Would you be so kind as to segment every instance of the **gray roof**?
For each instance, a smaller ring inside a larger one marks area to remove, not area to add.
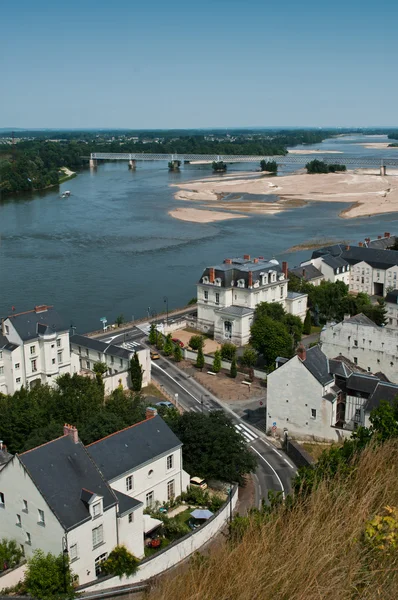
[[[138,344],[134,346],[134,350],[129,350],[112,344],[108,344],[100,340],[86,336],[76,334],[70,337],[70,343],[86,348],[91,349],[104,354],[121,358],[129,359],[135,352],[143,349],[143,346]]]
[[[395,403],[398,398],[398,386],[390,383],[383,382],[379,382],[377,386],[372,394],[367,401],[365,408],[366,411],[369,412],[380,405],[380,402],[384,400],[391,404]]]
[[[348,265],[347,261],[340,257],[330,255],[326,255],[322,257],[323,262],[324,262],[329,266],[335,270],[344,266],[348,266]]]
[[[18,345],[15,344],[8,341],[7,337],[0,334],[0,350],[4,350],[9,351],[11,352],[17,348],[18,348]]]
[[[385,250],[390,248],[394,245],[397,238],[396,236],[390,236],[388,237],[383,237],[380,239],[371,240],[367,245],[367,247],[377,249],[381,249]]]
[[[311,281],[319,278],[323,278],[323,273],[312,264],[307,265],[293,268],[294,269],[289,269],[289,273],[299,278],[303,278],[307,281]]]
[[[23,341],[37,338],[40,333],[40,335],[65,332],[69,329],[59,315],[51,305],[40,311],[33,310],[17,314],[12,314],[7,317],[14,327]]]
[[[347,393],[351,395],[350,392],[358,392],[362,394],[370,395],[375,389],[379,382],[377,378],[372,375],[367,375],[360,373],[353,373],[348,377],[347,382]]]
[[[354,246],[347,246],[343,244],[335,244],[337,245],[329,246],[315,250],[312,254],[312,258],[316,258],[321,256],[330,255],[334,257],[340,257],[350,264],[355,264],[364,261],[374,268],[386,269],[387,268],[398,265],[398,251],[390,250],[387,251],[373,248]]]
[[[103,505],[104,511],[116,504],[116,497],[81,442],[75,444],[68,434],[18,456],[20,460],[27,470],[35,484],[64,528],[68,530],[91,518],[87,504],[82,495],[83,490],[96,494],[103,497]]]
[[[9,453],[8,452],[5,446],[2,447],[4,448],[0,450],[0,469],[7,463],[12,459],[13,455]]]
[[[258,262],[254,262],[254,259],[249,260],[242,258],[233,258],[231,263],[224,263],[211,267],[207,267],[202,274],[199,283],[202,283],[202,277],[210,275],[210,268],[214,268],[215,272],[215,278],[221,279],[221,287],[231,287],[231,282],[243,279],[248,286],[249,272],[252,272],[253,283],[258,279],[261,272],[267,273],[270,271],[275,271],[279,274],[283,273],[279,262],[275,259],[268,260],[261,258],[255,259]]]
[[[318,345],[311,348],[306,351],[306,359],[302,362],[305,366],[316,379],[323,385],[325,385],[333,381],[333,377],[330,373],[329,368],[329,362],[327,357],[322,351]]]
[[[299,292],[288,291],[287,296],[287,298],[292,299],[304,296],[307,294]]]
[[[237,306],[231,305],[233,306],[229,306],[214,310],[216,311],[214,312],[230,315],[237,316],[241,317],[254,314],[254,310],[246,307]]]
[[[349,366],[345,364],[342,360],[336,359],[329,359],[329,369],[331,374],[337,375],[343,377],[348,377],[351,372],[351,370]]]
[[[176,448],[182,445],[180,441],[160,416],[155,416],[104,438],[87,446],[87,450],[108,481],[112,480]]]
[[[119,511],[117,515],[122,516],[133,511],[144,503],[119,491],[113,490],[118,500],[119,506]]]
[[[346,319],[342,322],[343,324],[347,322],[355,324],[369,326],[374,327],[378,327],[372,320],[362,313],[358,314]]]
[[[398,304],[398,288],[387,293],[386,298],[385,296],[385,301],[389,303]]]

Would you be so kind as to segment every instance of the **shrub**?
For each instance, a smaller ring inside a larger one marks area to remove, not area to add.
[[[175,362],[181,362],[183,355],[182,350],[179,344],[177,344],[174,349],[174,358]]]
[[[205,362],[204,361],[204,356],[202,347],[199,347],[197,356],[196,365],[197,368],[202,370],[204,366]]]
[[[121,577],[124,575],[130,576],[136,573],[140,562],[134,555],[129,552],[125,546],[116,546],[111,552],[106,560],[101,565],[101,572],[105,574],[114,575]]]
[[[221,354],[219,350],[218,350],[215,352],[213,364],[212,366],[213,372],[218,373],[220,372],[221,368]]]
[[[31,558],[28,562],[27,570],[25,574],[25,581],[26,591],[35,598],[42,600],[53,600],[59,598],[74,598],[73,579],[69,567],[69,560],[67,555],[60,554],[56,556],[50,553],[46,554],[41,550],[36,550]]]
[[[203,348],[204,343],[204,339],[203,336],[199,335],[192,335],[189,341],[189,345],[192,349],[196,351],[200,349],[198,348]]]
[[[166,516],[162,516],[163,525],[162,527],[164,536],[170,540],[174,540],[184,536],[191,531],[187,524],[176,517],[170,518]]]
[[[232,359],[230,370],[230,374],[231,378],[236,378],[237,374],[237,369],[236,358],[235,355]]]
[[[251,367],[255,366],[257,363],[258,358],[258,354],[256,350],[251,347],[246,347],[243,353],[241,361],[244,366]]]
[[[233,358],[236,354],[236,347],[233,343],[227,342],[226,342],[222,344],[221,349],[221,355],[222,359],[227,360],[232,360]]]
[[[172,341],[171,334],[167,334],[166,338],[163,351],[165,355],[166,356],[170,356],[173,352],[173,345]]]
[[[10,540],[3,538],[0,542],[0,571],[9,568],[13,568],[18,565],[21,561],[23,555],[22,551],[19,546],[15,540]]]

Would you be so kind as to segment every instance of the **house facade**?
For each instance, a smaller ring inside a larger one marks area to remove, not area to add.
[[[343,355],[366,372],[373,373],[382,372],[391,382],[398,383],[398,330],[378,326],[362,313],[335,324],[331,324],[323,328],[320,337],[320,344],[323,352],[329,359],[339,355]]]
[[[0,339],[0,392],[6,394],[13,394],[23,386],[29,388],[40,383],[44,384],[55,385],[57,377],[65,373],[71,373],[71,356],[69,342],[69,330],[52,306],[43,305],[26,312],[13,314],[2,320]]]
[[[386,308],[386,313],[387,323],[386,327],[396,329],[398,330],[398,289],[395,289],[388,292],[385,298]]]
[[[279,302],[287,312],[298,316],[304,320],[307,307],[307,294],[288,292],[287,263],[282,263],[282,268],[276,259],[267,260],[263,257],[253,258],[245,254],[243,258],[225,259],[223,263],[205,269],[197,286],[197,299],[198,309],[197,328],[206,333],[214,334],[214,338],[221,342],[228,340],[239,346],[248,343],[250,336],[250,329],[253,319],[256,306],[261,302]]]
[[[65,425],[64,436],[10,459],[0,471],[0,529],[2,536],[16,540],[27,558],[37,549],[57,554],[68,551],[72,572],[79,584],[91,582],[101,574],[101,565],[115,546],[123,544],[138,558],[144,557],[144,535],[161,522],[143,514],[144,507],[164,502],[188,487],[189,476],[182,468],[181,443],[153,408],[148,413],[146,420],[86,447],[80,441],[75,426]]]

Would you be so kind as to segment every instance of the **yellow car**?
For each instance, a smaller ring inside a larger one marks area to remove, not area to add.
[[[198,477],[192,477],[190,480],[190,486],[202,489],[203,490],[207,489],[208,486],[206,481],[205,480],[205,479]]]
[[[160,359],[160,355],[156,352],[151,351],[150,354],[151,361],[152,360],[156,360]]]

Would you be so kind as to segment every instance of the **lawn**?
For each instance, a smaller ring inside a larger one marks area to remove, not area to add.
[[[192,519],[191,515],[190,513],[195,509],[190,508],[178,514],[177,514],[175,518],[184,523],[188,524],[189,520]]]
[[[336,446],[339,444],[332,444],[334,443],[326,444],[317,443],[319,444],[309,443],[302,443],[301,445],[303,449],[307,452],[316,460],[318,460],[324,450],[329,450],[332,446]]]
[[[152,548],[145,546],[144,552],[145,554],[145,558],[149,557],[153,555],[167,547],[171,542],[171,541],[165,538],[162,538],[160,547],[156,548]]]
[[[141,393],[142,395],[146,397],[148,396],[152,396],[156,397],[160,399],[164,399],[164,395],[162,393],[154,384],[150,383],[146,387],[142,388]]]

